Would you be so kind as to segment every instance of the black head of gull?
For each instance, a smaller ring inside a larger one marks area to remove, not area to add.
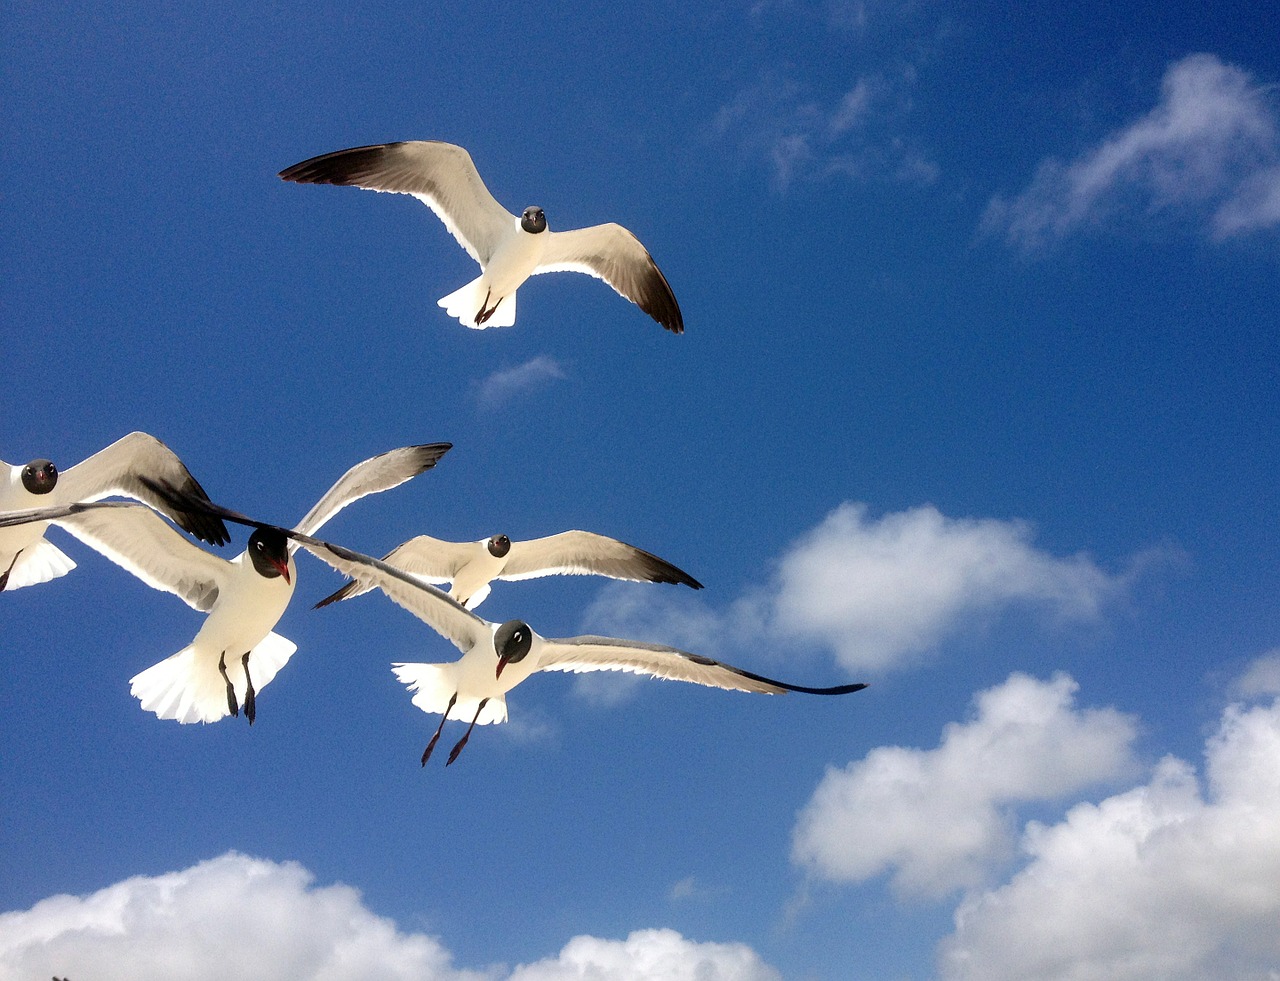
[[[503,558],[509,553],[511,546],[511,542],[508,536],[504,534],[500,534],[490,537],[486,544],[487,549],[491,555],[497,558]]]
[[[500,676],[505,666],[523,660],[531,650],[533,633],[527,624],[518,620],[504,622],[494,633],[495,650],[499,658],[495,676]]]
[[[255,570],[267,580],[283,576],[287,584],[291,581],[288,569],[289,554],[288,549],[288,539],[277,530],[270,528],[259,528],[251,535],[247,546],[247,550]]]
[[[52,462],[46,459],[38,459],[30,461],[23,469],[21,476],[23,485],[29,493],[39,495],[46,494],[53,490],[58,480],[58,471]]]
[[[525,232],[536,234],[546,231],[547,223],[543,209],[536,206],[531,206],[524,209],[521,220],[521,227]]]

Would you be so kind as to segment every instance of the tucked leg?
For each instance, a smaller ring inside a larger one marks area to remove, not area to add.
[[[219,671],[226,685],[229,713],[233,716],[239,716],[239,711],[237,701],[235,696],[234,687],[227,673],[225,663],[225,650],[221,656],[219,662]]]
[[[442,717],[441,721],[436,731],[429,742],[421,758],[421,765],[425,766],[440,736],[444,723],[447,718],[449,712],[454,706],[457,696],[456,691],[451,698]]]
[[[246,682],[246,694],[244,704],[245,715],[250,725],[254,722],[256,711],[256,693],[249,672],[249,660],[250,652],[246,652],[242,658],[242,665],[244,670]]]
[[[469,739],[471,732],[475,725],[479,715],[487,703],[488,697],[480,701],[475,715],[462,739],[458,742],[452,750],[446,763],[447,766],[453,763],[457,758]]]

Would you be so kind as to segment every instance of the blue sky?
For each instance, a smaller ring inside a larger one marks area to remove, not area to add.
[[[512,693],[510,724],[478,730],[457,766],[417,765],[436,720],[413,708],[389,662],[453,659],[455,649],[378,594],[312,613],[339,577],[300,555],[298,596],[277,629],[300,648],[259,700],[257,721],[180,726],[140,711],[127,679],[189,642],[202,617],[53,530],[79,567],[61,580],[0,595],[8,671],[0,706],[0,977],[127,978],[729,979],[1259,977],[1280,965],[1280,647],[1274,477],[1280,465],[1280,53],[1269,7],[1099,3],[1029,6],[835,3],[639,4],[619,13],[551,5],[5,4],[0,69],[5,353],[0,458],[72,464],[134,429],[163,438],[219,502],[273,521],[295,522],[349,465],[394,446],[448,439],[455,447],[433,472],[343,512],[324,536],[377,555],[419,532],[458,540],[588,529],[651,549],[707,584],[703,592],[574,578],[498,584],[480,612],[493,621],[521,617],[547,637],[598,631],[677,645],[802,684],[872,683],[846,699],[764,698],[652,681],[540,675]],[[617,220],[640,236],[673,285],[688,331],[676,338],[589,277],[541,276],[522,288],[516,327],[474,333],[434,304],[476,270],[430,211],[409,198],[279,182],[279,169],[331,149],[399,139],[441,139],[467,146],[492,192],[512,211],[540,204],[554,229]]]

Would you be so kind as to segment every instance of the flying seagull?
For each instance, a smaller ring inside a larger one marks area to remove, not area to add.
[[[448,542],[424,535],[410,539],[387,554],[383,561],[429,583],[452,583],[448,595],[468,609],[475,609],[489,594],[491,581],[528,579],[556,574],[596,574],[624,580],[682,584],[701,590],[702,584],[683,571],[651,553],[619,541],[593,533],[574,530],[539,539],[513,542],[505,533],[470,543]],[[318,608],[374,589],[373,584],[355,579],[318,603]]]
[[[148,712],[184,723],[213,722],[243,710],[251,725],[256,715],[256,696],[296,651],[296,645],[272,631],[287,607],[296,585],[296,568],[286,530],[266,526],[254,529],[245,552],[230,561],[207,552],[179,535],[153,511],[134,505],[104,503],[78,504],[0,517],[0,527],[24,519],[51,520],[151,586],[174,594],[208,616],[189,646],[131,678],[131,692]],[[367,495],[389,489],[434,466],[452,444],[438,443],[395,449],[358,464],[341,477],[297,525],[300,532],[314,532],[347,505]],[[207,506],[169,484],[155,483],[159,496],[201,507]]]
[[[139,481],[143,475],[174,484],[187,495],[207,503],[205,492],[176,455],[163,442],[144,432],[133,432],[62,473],[48,459],[35,459],[24,465],[9,465],[0,460],[0,512],[99,500],[109,496],[127,496],[164,512],[185,530],[210,544],[223,545],[230,539],[223,521],[201,510],[193,511],[172,507]],[[75,567],[75,562],[43,537],[48,523],[34,522],[0,530],[0,590],[20,588],[60,577]]]
[[[513,620],[499,624],[483,619],[431,585],[383,561],[297,532],[268,525],[212,504],[214,512],[226,519],[285,535],[341,573],[378,588],[461,650],[461,659],[445,664],[394,663],[395,676],[416,693],[411,701],[425,712],[443,715],[420,760],[426,765],[450,713],[472,718],[465,734],[451,751],[446,766],[454,762],[466,744],[475,725],[507,722],[506,693],[538,671],[624,671],[725,689],[770,694],[796,692],[819,695],[840,695],[864,689],[865,683],[821,688],[806,687],[772,679],[719,661],[666,646],[599,636],[583,636],[560,639],[543,638],[523,621]]]
[[[603,280],[672,333],[683,333],[683,318],[667,280],[636,236],[621,225],[610,223],[560,232],[551,231],[541,207],[528,206],[518,218],[506,211],[488,191],[467,151],[458,145],[434,141],[409,141],[351,148],[313,157],[279,172],[282,179],[300,183],[350,185],[373,190],[411,194],[430,207],[482,270],[478,278],[438,301],[450,316],[471,328],[511,326],[515,323],[517,289],[530,275],[562,271],[582,272]]]

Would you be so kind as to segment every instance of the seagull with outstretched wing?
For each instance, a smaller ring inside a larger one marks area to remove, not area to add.
[[[254,529],[244,553],[229,561],[207,552],[175,532],[157,513],[141,506],[112,502],[74,504],[0,516],[0,529],[34,521],[54,522],[154,588],[174,594],[208,616],[189,646],[132,677],[129,685],[145,711],[184,723],[211,722],[243,711],[251,725],[256,716],[256,697],[296,651],[296,644],[273,631],[291,600],[297,580],[291,531],[268,526]],[[356,465],[340,478],[296,526],[299,533],[314,533],[345,506],[364,496],[389,489],[434,466],[452,444],[438,443],[394,449]],[[204,514],[217,517],[214,507],[166,483],[151,484],[160,498],[199,506]]]
[[[49,459],[35,459],[25,464],[9,465],[0,460],[0,513],[98,500],[112,496],[131,497],[161,511],[190,533],[211,544],[222,545],[230,540],[222,520],[203,511],[192,511],[171,507],[141,482],[142,475],[173,484],[189,496],[207,502],[207,495],[179,458],[160,440],[144,432],[133,432],[61,473]],[[0,590],[20,588],[60,577],[75,567],[75,562],[43,537],[48,523],[31,522],[0,529]]]
[[[492,580],[519,580],[559,574],[595,574],[628,581],[682,584],[701,590],[702,584],[674,565],[646,551],[608,537],[589,532],[575,530],[533,540],[514,541],[502,533],[474,542],[450,542],[423,535],[408,540],[384,556],[384,561],[429,583],[450,583],[449,595],[468,609],[475,609],[489,594]],[[359,595],[373,588],[369,583],[353,580],[316,605],[322,606]]]
[[[481,268],[481,276],[438,301],[449,315],[471,328],[510,326],[515,322],[517,289],[530,275],[561,271],[582,272],[602,280],[672,333],[684,332],[682,314],[667,280],[637,236],[619,224],[609,223],[558,232],[550,231],[544,211],[537,206],[526,207],[520,217],[511,214],[490,194],[467,151],[462,147],[438,141],[409,141],[351,148],[314,157],[280,171],[280,178],[297,183],[330,184],[410,194],[429,206]]]

